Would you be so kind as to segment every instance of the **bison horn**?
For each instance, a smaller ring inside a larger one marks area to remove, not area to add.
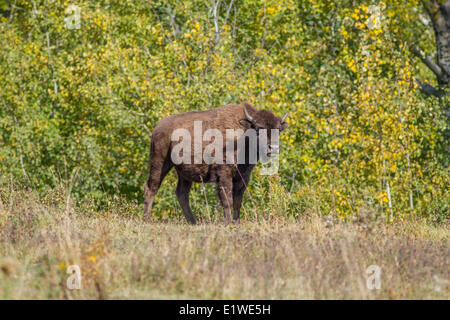
[[[244,106],[244,112],[247,119],[248,120],[251,122],[255,121],[254,120],[252,116],[251,117]]]
[[[287,117],[289,112],[286,112],[284,116],[282,118],[282,122],[284,122],[285,121]]]

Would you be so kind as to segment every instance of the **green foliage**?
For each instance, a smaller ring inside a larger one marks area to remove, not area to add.
[[[272,195],[286,201],[284,213],[294,218],[307,209],[342,216],[357,215],[362,208],[369,206],[390,217],[401,219],[419,214],[445,220],[449,207],[447,156],[441,133],[448,125],[437,101],[422,96],[413,78],[418,77],[432,79],[432,75],[408,52],[408,43],[417,36],[423,48],[433,47],[432,30],[420,22],[424,15],[418,1],[390,1],[386,4],[369,1],[343,1],[336,3],[320,0],[235,1],[228,12],[230,1],[223,1],[217,12],[218,34],[215,29],[214,16],[208,2],[197,0],[183,1],[33,1],[17,0],[13,11],[10,2],[0,1],[0,169],[2,174],[42,192],[66,180],[77,198],[88,198],[103,206],[110,195],[118,195],[142,201],[142,186],[146,178],[151,131],[160,119],[170,114],[193,110],[200,110],[245,100],[260,108],[270,109],[279,114],[290,110],[289,128],[282,138],[283,146],[279,177],[264,177],[255,172],[249,189],[252,195],[246,202],[243,215],[252,218],[259,214],[270,214],[270,208],[257,206]],[[156,198],[154,214],[163,217],[180,214],[173,192],[175,177],[173,173],[168,176]],[[208,201],[212,219],[218,211],[213,188],[196,185],[192,196],[193,208],[205,217],[205,196]],[[66,11],[72,3],[80,7],[80,29],[68,28],[64,19],[74,14]],[[376,16],[373,5],[382,13]]]

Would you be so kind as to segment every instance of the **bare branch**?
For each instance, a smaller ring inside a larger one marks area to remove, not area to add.
[[[219,27],[218,16],[217,12],[221,2],[221,0],[217,0],[217,2],[216,3],[212,3],[212,10],[214,22],[215,32],[215,45],[217,45],[220,39],[220,31]]]
[[[235,0],[231,0],[229,6],[227,10],[225,19],[223,24],[224,26],[227,22],[231,8],[232,8],[234,1]]]
[[[434,96],[440,98],[444,96],[445,94],[445,92],[437,89],[428,83],[420,81],[419,79],[416,79],[417,84],[421,87],[421,91],[428,96]]]
[[[437,77],[439,80],[443,75],[443,73],[441,67],[434,62],[433,62],[431,58],[427,55],[420,49],[414,45],[411,45],[411,49],[412,53],[421,59],[422,61]]]

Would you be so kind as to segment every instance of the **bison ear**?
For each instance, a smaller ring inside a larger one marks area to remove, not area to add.
[[[246,119],[241,119],[239,120],[240,126],[241,124],[244,128],[245,126],[245,129],[250,129],[252,126],[253,125],[252,122]]]

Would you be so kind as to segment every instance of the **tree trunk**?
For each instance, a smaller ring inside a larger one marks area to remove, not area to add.
[[[439,0],[423,0],[422,2],[428,15],[429,15],[435,33],[436,47],[437,52],[436,57],[436,62],[434,62],[427,56],[421,57],[424,62],[435,74],[440,87],[444,90],[448,89],[450,86],[450,0],[445,1]],[[427,61],[423,60],[427,59]]]
[[[423,53],[424,52],[413,45],[412,52],[419,57],[426,66],[435,74],[440,89],[435,89],[429,84],[418,82],[421,86],[424,93],[438,97],[439,101],[444,113],[447,117],[447,121],[450,121],[450,107],[447,96],[450,94],[450,0],[422,0],[423,5],[432,23],[435,35],[436,47],[436,57],[435,61],[430,57]],[[447,127],[442,133],[445,141],[447,153],[450,153],[450,146],[448,143],[450,139],[450,131]]]

